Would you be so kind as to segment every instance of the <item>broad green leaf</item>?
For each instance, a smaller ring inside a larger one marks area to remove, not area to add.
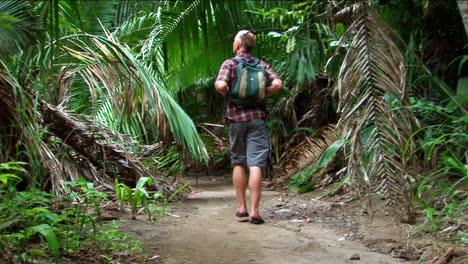
[[[5,22],[17,22],[21,20],[17,18],[6,13],[0,13],[0,21]]]
[[[456,95],[457,95],[457,99],[459,99],[461,103],[466,105],[468,102],[468,77],[463,77],[458,80]],[[468,56],[467,57],[468,59]]]
[[[8,174],[0,174],[0,181],[4,183],[2,184],[7,184],[10,179],[14,179],[21,180],[21,178],[14,174],[10,174],[6,173]]]
[[[341,147],[346,143],[349,141],[341,139],[336,141],[325,150],[320,157],[316,165],[316,167],[317,169],[325,167],[333,158]]]
[[[56,264],[57,262],[58,264],[60,260],[59,257],[59,243],[57,239],[56,235],[52,228],[47,224],[43,224],[31,227],[30,227],[26,229],[26,232],[31,232],[29,233],[34,234],[38,233],[45,237],[48,245],[49,249],[53,252]]]
[[[12,162],[0,163],[0,170],[15,170],[19,171],[26,172],[26,170],[20,167],[14,166],[15,165],[24,165],[28,164],[26,162],[14,161]]]
[[[345,30],[344,25],[342,23],[338,23],[335,27],[336,32],[338,36],[339,37],[340,37],[344,34]]]
[[[141,177],[138,181],[135,188],[136,190],[140,190],[143,189],[144,185],[147,183],[151,185],[153,182],[152,178],[148,177]]]
[[[314,181],[309,183],[308,183],[304,186],[299,189],[298,192],[300,194],[306,193],[307,192],[313,189],[313,187],[319,183],[320,182]]]
[[[458,70],[458,74],[461,74],[462,73],[463,65],[467,62],[468,58],[468,55],[465,55],[465,57],[464,55],[460,61]]]

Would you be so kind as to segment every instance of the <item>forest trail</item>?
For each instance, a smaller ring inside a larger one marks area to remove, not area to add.
[[[169,214],[156,224],[148,223],[143,215],[139,215],[139,220],[121,219],[123,229],[127,232],[135,234],[138,238],[143,240],[149,249],[148,256],[159,256],[157,260],[148,263],[163,263],[170,264],[227,263],[231,264],[250,263],[296,263],[333,264],[354,263],[358,264],[403,263],[404,261],[380,253],[372,252],[361,243],[349,240],[339,241],[342,236],[332,230],[325,228],[317,223],[302,223],[295,221],[275,219],[268,217],[269,213],[266,208],[261,208],[260,212],[265,219],[266,223],[262,225],[253,225],[234,216],[237,205],[234,191],[229,179],[215,179],[200,181],[186,201],[179,203],[172,203],[165,206]],[[261,206],[277,201],[279,193],[271,191],[263,191]],[[359,260],[350,260],[354,254],[359,254]]]

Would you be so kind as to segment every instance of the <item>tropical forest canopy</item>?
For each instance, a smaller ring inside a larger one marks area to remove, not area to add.
[[[467,116],[468,88],[466,43],[468,30],[468,2],[455,0],[277,1],[138,1],[30,0],[32,1],[0,1],[0,147],[0,188],[5,204],[24,191],[38,190],[58,194],[70,193],[70,182],[85,181],[111,190],[118,186],[135,186],[141,179],[164,197],[172,197],[184,183],[178,180],[187,170],[206,171],[230,169],[223,109],[224,99],[214,91],[214,82],[221,63],[232,55],[232,39],[241,28],[256,33],[257,44],[252,54],[270,63],[284,81],[284,89],[266,101],[271,113],[267,121],[272,144],[268,181],[303,192],[329,185],[330,192],[351,191],[361,197],[381,196],[387,198],[398,219],[414,224],[419,212],[424,211],[431,219],[438,214],[453,222],[465,210],[467,203]]]

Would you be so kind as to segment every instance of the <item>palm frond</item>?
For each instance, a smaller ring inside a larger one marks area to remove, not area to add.
[[[343,129],[344,138],[350,140],[350,156],[348,165],[349,179],[351,185],[389,192],[389,196],[400,197],[405,192],[411,192],[411,185],[408,178],[412,172],[411,162],[415,146],[411,137],[412,133],[417,125],[417,121],[412,112],[403,107],[399,109],[391,109],[386,97],[393,98],[400,102],[402,106],[408,105],[406,86],[406,72],[403,55],[393,40],[390,29],[367,4],[357,4],[352,10],[359,14],[346,33],[354,36],[341,68],[336,88],[339,96],[339,107],[340,119],[337,125]],[[371,128],[371,135],[366,143],[361,140],[362,131]],[[397,194],[391,190],[401,190]]]
[[[34,6],[29,1],[12,1],[9,0],[0,2],[0,56],[4,57],[30,45],[39,39],[39,35],[42,34],[42,27],[35,10]]]
[[[163,70],[168,77],[167,88],[172,94],[186,88],[197,81],[211,77],[216,74],[222,61],[232,56],[231,47],[235,33],[242,28],[248,28],[254,30],[260,27],[263,19],[245,11],[256,8],[267,8],[277,5],[280,1],[245,1],[233,3],[224,1],[165,1],[165,7],[161,9],[159,23],[155,25],[153,30],[143,44],[140,53],[142,58],[147,61],[152,60],[155,66]],[[263,46],[261,34],[257,34],[257,41],[259,47]],[[257,56],[261,56],[263,52],[259,49],[253,52],[258,52]],[[268,50],[265,54],[270,54],[272,50]],[[269,43],[266,39],[263,43]]]
[[[104,87],[105,92],[101,92],[110,100],[115,112],[126,115],[129,119],[135,118],[144,120],[147,125],[153,124],[151,128],[162,140],[170,135],[180,144],[188,148],[198,159],[207,159],[206,151],[193,123],[187,115],[165,90],[162,74],[156,69],[152,69],[146,64],[137,59],[134,54],[108,34],[108,38],[98,37],[92,37],[92,46],[72,37],[68,39],[74,47],[67,47],[66,51],[81,62],[76,66],[87,83],[100,90],[100,85]]]
[[[319,159],[319,158],[326,149],[338,139],[338,135],[334,125],[329,125],[322,127],[315,132],[303,138],[301,142],[284,154],[281,162],[277,165],[278,169],[272,177],[279,183],[283,183],[292,175],[303,169],[316,163]]]
[[[144,15],[136,16],[138,15],[131,16],[120,25],[112,34],[122,42],[130,47],[135,48],[142,44],[141,42],[149,37],[150,33],[155,30],[161,30],[158,24],[160,19],[158,13],[154,12],[150,12]]]
[[[0,140],[10,140],[5,146],[15,146],[23,149],[24,151],[16,152],[7,148],[3,149],[1,155],[5,154],[9,159],[24,160],[28,162],[29,169],[29,173],[24,176],[25,181],[29,183],[32,187],[43,189],[50,185],[55,193],[62,193],[65,186],[64,181],[76,179],[81,176],[74,174],[70,174],[64,170],[64,160],[59,160],[56,149],[50,142],[50,135],[43,126],[43,118],[39,108],[36,103],[36,98],[27,92],[27,88],[21,85],[20,81],[12,70],[21,60],[17,58],[6,65],[5,61],[0,61],[0,90],[6,94],[0,100],[4,106],[5,115],[7,122],[0,124],[1,135]]]
[[[160,192],[168,196],[175,191],[175,187],[164,180],[154,177],[142,164],[139,158],[132,153],[129,146],[139,146],[137,142],[130,137],[119,134],[102,124],[88,120],[83,116],[78,115],[65,111],[62,106],[56,107],[44,101],[39,94],[32,89],[38,83],[33,81],[27,82],[28,86],[23,86],[11,68],[15,65],[8,65],[0,60],[0,91],[7,92],[7,96],[3,97],[2,101],[7,106],[6,110],[12,119],[1,128],[10,132],[16,141],[12,145],[20,146],[26,151],[16,153],[16,159],[29,161],[30,173],[24,177],[31,186],[44,189],[50,187],[56,194],[65,192],[66,182],[83,177],[100,185],[109,188],[113,188],[113,179],[118,178],[129,184],[134,184],[142,176],[152,177],[154,181],[154,187]],[[64,72],[71,68],[63,68]],[[59,77],[66,74],[58,74]],[[1,140],[5,139],[2,134]]]

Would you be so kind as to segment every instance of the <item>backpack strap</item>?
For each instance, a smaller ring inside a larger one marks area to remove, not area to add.
[[[232,57],[232,59],[240,64],[243,64],[244,62],[240,57],[234,56],[236,57]]]
[[[231,58],[240,64],[246,64],[252,66],[258,65],[257,64],[261,61],[258,58],[254,57],[253,56],[254,60],[254,61],[250,63],[245,62],[241,57],[236,56]]]

